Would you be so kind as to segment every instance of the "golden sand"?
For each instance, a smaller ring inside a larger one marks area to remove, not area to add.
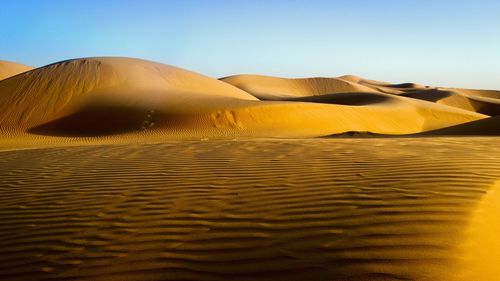
[[[263,140],[177,141],[149,144],[86,145],[5,151],[0,153],[0,279],[5,280],[370,280],[489,280],[498,274],[498,218],[498,180],[500,176],[500,147],[491,145],[497,138],[469,138]]]
[[[0,80],[2,80],[19,74],[33,69],[32,67],[12,62],[0,60]]]
[[[396,280],[441,281],[492,281],[500,275],[500,212],[500,148],[498,144],[500,91],[441,88],[410,83],[394,84],[352,76],[292,79],[255,75],[239,75],[216,79],[172,66],[138,59],[106,57],[69,60],[34,69],[0,61],[0,280],[322,280],[347,281]]]

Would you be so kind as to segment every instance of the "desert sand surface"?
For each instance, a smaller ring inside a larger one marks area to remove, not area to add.
[[[257,75],[236,75],[217,79],[169,65],[134,58],[96,57],[66,60],[34,69],[1,61],[0,65],[0,108],[0,280],[319,280],[352,281],[390,280],[445,281],[491,281],[500,275],[500,148],[500,91],[447,88],[408,83],[397,84],[348,75],[337,77],[285,78]]]
[[[492,280],[499,274],[500,232],[498,221],[500,213],[500,147],[493,144],[499,139],[482,137],[464,138],[418,138],[263,140],[166,141],[154,144],[86,145],[5,151],[0,153],[0,279],[7,280]]]

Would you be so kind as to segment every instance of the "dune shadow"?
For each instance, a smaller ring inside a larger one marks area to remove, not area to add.
[[[432,89],[428,90],[424,90],[405,93],[398,95],[400,96],[417,99],[433,102],[449,97],[456,94],[456,93],[450,91],[435,89]]]
[[[398,84],[394,84],[380,85],[380,86],[392,88],[404,90],[421,89],[425,89],[425,86],[420,85],[413,83],[400,83]]]
[[[346,105],[358,106],[369,105],[389,101],[390,97],[372,93],[352,92],[354,93],[337,93],[314,96],[303,97],[286,99],[286,101],[310,102],[319,103],[333,104]]]
[[[87,137],[113,135],[125,133],[133,131],[138,131],[151,125],[151,111],[145,108],[130,106],[102,104],[90,104],[71,114],[49,122],[44,124],[39,125],[28,130],[29,133],[42,135],[53,136],[82,137]]]

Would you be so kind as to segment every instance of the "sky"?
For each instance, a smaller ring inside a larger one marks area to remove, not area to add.
[[[23,63],[37,67],[72,58],[100,56],[125,56],[151,60],[184,68],[214,77],[222,77],[235,74],[259,74],[286,77],[329,77],[352,74],[372,79],[394,82],[415,82],[427,85],[489,89],[500,89],[500,0],[324,0],[186,0],[172,1],[135,0],[64,0],[2,0],[0,7],[0,59]]]

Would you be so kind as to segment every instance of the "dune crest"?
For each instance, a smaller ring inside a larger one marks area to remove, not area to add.
[[[64,61],[33,70],[4,81],[0,85],[0,90],[3,94],[0,98],[0,125],[2,129],[24,130],[44,124],[72,114],[77,114],[81,109],[88,110],[92,106],[128,109],[132,112],[140,111],[145,119],[155,107],[169,105],[169,111],[189,111],[191,106],[195,106],[197,110],[201,110],[212,101],[225,98],[239,100],[257,100],[253,96],[227,84],[205,76],[170,66],[142,60],[125,58],[89,58]],[[111,110],[107,115],[114,115]],[[98,121],[106,122],[106,118]]]
[[[267,100],[282,100],[288,98],[296,98],[326,94],[353,92],[375,92],[369,88],[347,80],[332,78],[316,77],[318,78],[310,78],[292,79],[258,75],[236,75],[219,79],[220,80],[235,86],[250,93],[260,99]]]

